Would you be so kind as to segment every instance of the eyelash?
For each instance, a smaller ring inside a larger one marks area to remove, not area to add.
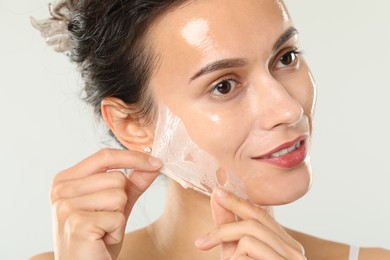
[[[224,99],[222,98],[228,99],[228,97],[227,96],[233,92],[238,87],[239,87],[240,83],[235,79],[231,77],[227,77],[220,80],[215,84],[213,84],[213,86],[211,90],[208,92],[212,95],[220,99]],[[213,94],[214,91],[218,88],[220,84],[227,82],[229,82],[232,81],[239,86],[234,86],[233,91],[228,90],[230,91],[229,92],[225,94]],[[276,64],[280,62],[282,58],[288,55],[294,54],[295,55],[295,59],[292,61],[294,64],[298,62],[299,60],[298,61],[299,56],[303,54],[303,50],[298,49],[294,49],[286,52],[282,55],[276,60]],[[273,70],[275,71],[281,69],[279,68],[274,68]],[[281,68],[283,68],[291,66],[291,64],[289,65],[284,65],[286,66]]]
[[[290,50],[284,53],[283,55],[279,56],[278,57],[276,60],[276,64],[274,68],[273,67],[273,71],[276,71],[283,68],[290,67],[291,65],[291,64],[283,66],[282,68],[277,68],[276,66],[281,60],[281,59],[287,55],[289,55],[294,54],[295,58],[292,62],[295,65],[298,61],[299,63],[299,57],[303,54],[303,50],[297,49],[292,49],[294,50]]]
[[[210,94],[217,98],[222,99],[228,99],[231,95],[232,92],[233,94],[236,90],[236,89],[240,87],[240,82],[239,82],[235,79],[231,77],[227,77],[218,81],[215,85],[214,83],[213,86],[211,90],[210,89]],[[234,82],[235,85],[232,88],[232,90],[229,89],[229,92],[225,94],[221,93],[222,94],[215,94],[212,92],[216,91],[219,86],[223,83],[225,83],[226,82]]]

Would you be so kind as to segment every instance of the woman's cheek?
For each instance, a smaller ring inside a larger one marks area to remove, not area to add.
[[[237,130],[237,122],[232,116],[228,117],[222,115],[209,113],[202,111],[194,112],[193,115],[190,119],[182,120],[190,136],[195,143],[202,149],[214,157],[222,164],[226,161],[232,161],[235,156],[234,151],[236,151],[239,144],[239,133]]]
[[[315,84],[314,79],[306,62],[302,57],[301,59],[301,66],[299,70],[294,77],[288,77],[285,79],[283,84],[292,97],[294,97],[301,105],[304,110],[305,116],[306,114],[311,122],[314,110],[316,98],[316,88]]]

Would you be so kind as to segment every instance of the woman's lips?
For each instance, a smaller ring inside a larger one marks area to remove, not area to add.
[[[298,166],[305,160],[307,152],[306,143],[307,135],[301,136],[297,138],[292,141],[285,143],[279,146],[266,154],[253,158],[253,159],[274,165],[283,168],[293,168]]]

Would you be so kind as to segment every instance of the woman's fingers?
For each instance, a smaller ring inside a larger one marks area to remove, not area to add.
[[[267,212],[267,211],[259,207],[257,207],[242,199],[241,199],[234,195],[221,189],[217,189],[213,194],[217,203],[228,210],[232,212],[244,220],[249,219],[254,219],[258,221],[271,230],[285,242],[289,244],[298,250],[303,251],[302,245],[292,238]]]
[[[134,195],[138,194],[139,195],[140,195],[147,190],[153,181],[159,176],[159,172],[157,171],[153,172],[135,171],[134,172],[127,176],[129,183],[131,189],[134,190]]]
[[[118,189],[108,189],[68,199],[61,199],[56,201],[52,206],[56,214],[58,219],[65,219],[69,217],[72,213],[72,212],[81,210],[93,212],[106,211],[119,212],[124,213],[127,202],[127,195],[124,190]]]
[[[74,166],[61,173],[56,176],[55,180],[67,180],[71,179],[80,178],[96,173],[101,172],[105,172],[109,170],[116,169],[123,169],[121,168],[138,170],[148,172],[146,171],[154,172],[158,170],[162,166],[162,162],[158,158],[152,157],[144,153],[128,150],[122,150],[116,149],[104,148],[99,151],[91,156],[85,159]]]
[[[213,196],[212,196],[210,201],[214,223],[215,223],[216,227],[224,227],[225,224],[231,223],[236,221],[236,216],[230,211],[229,211],[216,202]],[[234,239],[227,240],[223,242],[223,241],[217,237],[211,236],[211,241],[214,241],[214,246],[211,245],[210,241],[209,236],[206,236],[202,242],[203,244],[200,248],[209,249],[217,245],[216,241],[218,241],[218,245],[222,241],[221,248],[221,259],[227,259],[235,252],[237,243],[235,242],[239,239],[233,240]],[[204,247],[210,244],[207,248]],[[205,242],[209,242],[205,244]]]
[[[126,189],[128,200],[125,210],[125,215],[127,219],[131,212],[133,207],[140,196],[148,189],[155,179],[159,176],[159,172],[145,172],[135,171],[129,175],[128,178],[128,185]]]
[[[196,241],[196,246],[203,250],[208,250],[218,245],[222,245],[221,259],[240,259],[240,257],[258,259],[305,259],[304,252],[302,245],[291,237],[284,230],[265,210],[220,189],[216,189],[211,196],[211,206],[216,229],[212,231],[202,238]],[[236,216],[240,218],[237,222]]]
[[[197,247],[203,250],[208,250],[215,247],[215,246],[222,245],[222,251],[221,253],[222,259],[238,259],[232,256],[238,257],[243,254],[258,259],[280,259],[278,258],[267,258],[270,257],[283,256],[283,259],[303,259],[304,255],[302,251],[286,243],[268,228],[257,221],[252,219],[236,222],[228,223],[212,231],[196,243]],[[231,245],[231,246],[226,249],[223,245]]]
[[[240,256],[236,259],[239,260],[257,260],[257,259],[247,256]]]
[[[56,256],[62,259],[115,259],[119,254],[122,244],[126,223],[134,204],[142,193],[147,189],[158,175],[158,171],[162,164],[160,160],[139,152],[110,149],[103,149],[72,167],[56,175],[52,183],[51,196],[54,229],[56,236]],[[132,173],[126,177],[119,169],[133,169]]]
[[[96,240],[103,239],[106,244],[110,245],[119,243],[123,240],[123,236],[125,231],[125,218],[123,214],[119,212],[106,211],[98,212],[91,212],[79,210],[80,211],[74,211],[67,219],[65,223],[65,229],[72,237],[84,239],[89,242],[98,241]]]
[[[53,182],[51,193],[51,201],[56,211],[62,213],[57,216],[67,217],[69,211],[73,210],[82,209],[88,211],[123,211],[127,219],[134,204],[140,196],[151,184],[159,174],[158,170],[162,164],[160,160],[139,152],[110,149],[103,149],[81,162],[56,176]],[[114,168],[130,168],[135,169],[128,177],[118,170],[111,170]]]
[[[58,174],[54,179],[51,192],[51,200],[53,204],[58,200],[82,196],[86,194],[91,194],[103,189],[112,189],[116,188],[125,190],[128,196],[127,205],[125,211],[125,216],[129,215],[133,206],[142,193],[148,188],[158,175],[158,169],[162,167],[162,162],[158,159],[143,153],[127,150],[110,149],[106,148],[85,159],[76,165]],[[106,171],[119,168],[130,168],[135,170],[127,177],[119,171]]]
[[[99,180],[92,178],[91,179],[97,183],[97,186],[89,188],[82,188],[84,186],[93,185],[92,183],[88,183],[89,180],[83,179],[78,190],[76,185],[80,180],[68,180],[72,183],[67,186],[63,187],[63,191],[57,191],[62,195],[52,202],[54,207],[62,216],[66,216],[74,210],[99,211],[116,211],[123,212],[127,218],[131,211],[133,206],[139,197],[150,185],[158,175],[158,173],[133,172],[128,180],[123,174],[104,173],[95,176],[97,177],[104,177]],[[103,181],[107,181],[113,188],[108,187],[100,188],[98,187],[104,185]],[[104,174],[110,177],[118,178],[115,180],[109,180],[110,178],[105,177]],[[91,192],[85,193],[87,189]],[[118,177],[122,175],[124,179]]]
[[[237,248],[233,255],[229,258],[224,259],[234,259],[232,260],[241,259],[247,257],[251,259],[267,259],[278,260],[293,259],[297,259],[281,255],[271,247],[262,241],[249,235],[245,235],[247,236],[242,237],[238,243]]]
[[[126,189],[130,186],[135,189],[134,193],[143,193],[151,184],[159,174],[159,172],[142,172],[134,171],[129,176],[125,176],[122,171],[110,171],[108,172],[98,173],[77,179],[71,179],[60,181],[53,185],[51,191],[51,198],[53,202],[59,199],[71,198],[98,191],[104,189],[114,189],[112,188]]]
[[[62,259],[112,259],[119,254],[125,231],[125,218],[123,214],[119,212],[90,212],[79,210],[81,211],[73,211],[64,224],[64,232],[63,236],[69,239],[59,239],[59,241],[63,241],[61,246],[66,248],[57,252],[56,256]],[[106,250],[109,245],[110,250]]]
[[[71,179],[62,181],[57,183],[57,185],[53,186],[51,192],[51,197],[53,202],[59,199],[64,199],[76,197],[86,194],[93,193],[100,190],[105,189],[112,189],[116,188],[125,190],[128,181],[125,175],[120,171],[112,171],[110,172],[97,173],[92,175],[77,179]]]
[[[250,236],[259,240],[265,239],[264,243],[275,250],[284,254],[286,250],[283,246],[285,243],[268,228],[257,221],[252,219],[251,219],[238,222],[234,222],[227,224],[215,229],[206,235],[206,239],[205,239],[201,248],[207,250],[212,248],[220,244],[231,243],[239,240],[246,236]]]
[[[214,222],[217,227],[219,227],[222,225],[236,221],[236,216],[230,211],[223,207],[215,200],[214,196],[212,196],[210,201],[213,217]]]

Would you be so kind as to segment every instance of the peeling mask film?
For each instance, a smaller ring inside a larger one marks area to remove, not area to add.
[[[244,199],[248,199],[244,183],[236,176],[228,172],[220,166],[219,162],[212,156],[205,151],[201,149],[193,142],[186,129],[181,119],[175,115],[165,105],[159,105],[158,118],[155,133],[155,137],[152,151],[154,156],[160,158],[164,164],[161,170],[162,173],[180,184],[183,188],[191,188],[209,196],[216,187],[222,187],[226,190]]]

